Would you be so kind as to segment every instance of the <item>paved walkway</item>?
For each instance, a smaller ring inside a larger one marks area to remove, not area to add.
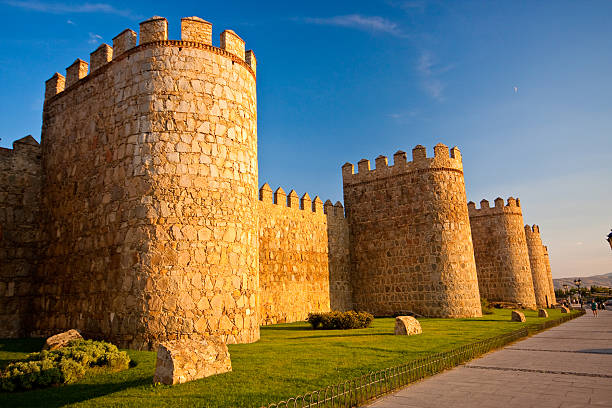
[[[540,333],[527,339],[514,343],[499,351],[491,353],[456,368],[421,381],[374,402],[369,407],[461,408],[466,407],[486,408],[501,407],[539,408],[602,407],[612,407],[612,311],[601,311],[596,319],[589,310],[586,315]]]

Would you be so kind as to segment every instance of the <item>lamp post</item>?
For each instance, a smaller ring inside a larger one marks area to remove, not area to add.
[[[569,298],[568,286],[567,284],[563,284],[564,292],[568,301],[571,303],[570,296]]]
[[[580,289],[581,283],[581,279],[579,278],[574,280],[574,284],[578,287],[578,293],[579,301],[582,309],[582,299]]]

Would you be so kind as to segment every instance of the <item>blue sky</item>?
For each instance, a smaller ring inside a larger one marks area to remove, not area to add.
[[[88,61],[91,52],[126,28],[138,29],[138,22],[157,14],[169,19],[170,39],[179,39],[180,17],[196,15],[213,23],[215,46],[222,29],[234,29],[255,52],[258,62],[258,125],[260,181],[331,200],[342,200],[340,165],[386,154],[424,144],[430,153],[437,142],[459,146],[463,155],[468,199],[478,202],[483,198],[520,196],[526,224],[539,224],[550,253],[554,277],[581,276],[612,272],[612,254],[604,236],[612,226],[612,37],[612,1],[333,1],[281,2],[245,1],[117,2],[98,0],[87,2],[0,1],[0,12],[4,15],[0,38],[0,118],[3,124],[0,146],[10,147],[12,141],[29,133],[39,140],[44,83],[56,70],[61,73],[78,57]]]

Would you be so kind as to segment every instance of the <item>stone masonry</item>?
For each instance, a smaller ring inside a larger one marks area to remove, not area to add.
[[[288,195],[279,187],[274,193],[267,183],[260,188],[259,215],[259,284],[261,292],[261,324],[269,324],[290,322],[305,320],[309,312],[318,312],[329,311],[330,305],[327,229],[327,224],[322,202],[318,196],[312,200],[306,193],[300,198],[293,189]]]
[[[394,156],[394,164],[389,167],[386,156],[376,158],[376,168],[371,170],[369,161],[364,159],[358,163],[358,172],[354,174],[354,166],[349,163],[342,166],[345,205],[349,227],[354,308],[378,315],[416,314],[439,317],[473,317],[481,315],[480,299],[468,213],[461,157],[459,150],[439,144],[434,147],[434,158],[427,158],[425,147],[418,145],[412,151],[413,161],[407,162],[406,153],[399,151]]]
[[[29,333],[30,324],[33,317],[31,308],[33,280],[39,260],[38,255],[40,240],[40,207],[41,169],[40,165],[41,153],[40,147],[34,138],[28,136],[13,142],[13,150],[0,148],[0,338],[7,337],[23,336]]]
[[[46,83],[41,145],[29,136],[15,142],[12,149],[0,149],[0,337],[47,336],[75,328],[88,338],[103,338],[125,348],[154,349],[161,343],[180,344],[188,339],[216,336],[226,344],[258,341],[260,325],[303,320],[309,312],[359,309],[379,315],[417,314],[434,317],[473,317],[481,315],[479,281],[483,292],[501,289],[502,295],[528,305],[534,288],[538,307],[555,298],[549,294],[550,269],[537,227],[525,229],[524,237],[517,230],[523,219],[517,202],[509,202],[498,215],[489,209],[491,217],[471,218],[466,201],[461,152],[438,143],[429,159],[423,146],[415,146],[410,163],[402,150],[395,153],[392,166],[380,155],[373,170],[368,160],[359,161],[357,174],[349,162],[342,167],[345,209],[341,204],[271,188],[265,183],[258,192],[256,58],[237,34],[229,29],[220,33],[220,47],[212,46],[212,24],[195,16],[181,19],[181,40],[168,40],[168,20],[157,16],[140,24],[139,35],[128,28],[90,54],[89,62],[78,59],[67,68],[65,76],[56,72]],[[533,281],[531,290],[525,271],[526,252]],[[495,239],[481,243],[484,231],[492,231]],[[496,252],[490,259],[483,255],[483,247]]]
[[[89,336],[104,337],[126,347],[151,349],[159,342],[207,334],[217,335],[229,343],[256,341],[259,337],[258,296],[257,158],[257,126],[255,71],[244,59],[244,45],[234,33],[223,32],[221,44],[232,43],[231,50],[211,46],[210,23],[193,18],[183,19],[184,41],[167,40],[167,20],[157,17],[140,24],[140,43],[136,47],[132,30],[126,30],[114,39],[120,52],[112,53],[112,60],[87,75],[83,68],[68,76],[63,90],[59,73],[48,81],[42,126],[44,231],[47,241],[35,304],[40,315],[35,332],[48,335],[60,330],[77,327]],[[230,34],[231,42],[222,40]]]
[[[332,310],[347,311],[353,309],[351,272],[350,266],[349,235],[348,224],[342,204],[339,201],[334,204],[328,199],[324,205],[324,209],[327,219],[328,252],[329,256],[329,274],[330,306]]]
[[[232,371],[231,360],[227,345],[218,336],[207,336],[201,339],[195,338],[176,340],[160,343],[157,352],[156,367],[153,382],[168,385],[178,384]]]
[[[532,226],[526,225],[524,226],[529,256],[533,283],[537,306],[540,307],[548,307],[551,302],[549,291],[548,275],[546,265],[546,261],[544,253],[544,248],[540,236],[539,228],[536,224]]]
[[[508,302],[522,305],[527,308],[536,309],[536,304],[528,251],[524,228],[522,213],[519,200],[509,197],[505,206],[502,198],[495,199],[495,206],[491,208],[487,200],[482,200],[478,209],[472,201],[468,205],[480,295],[490,301]]]
[[[543,246],[544,255],[546,268],[547,272],[548,287],[549,291],[549,303],[553,305],[557,303],[555,294],[551,268],[549,256],[548,251],[548,246]]]

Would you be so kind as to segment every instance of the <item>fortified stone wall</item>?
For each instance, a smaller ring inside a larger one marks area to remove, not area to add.
[[[552,304],[557,304],[556,297],[554,290],[554,285],[550,263],[549,255],[547,246],[543,246],[544,255],[545,259],[545,263],[547,272],[548,279],[549,297],[549,302]]]
[[[273,193],[267,182],[260,188],[259,215],[259,279],[261,302],[260,312],[262,324],[284,323],[305,320],[309,312],[330,311],[327,224],[322,202],[317,195],[312,201],[307,193],[300,198],[293,189],[288,196],[280,187]]]
[[[78,60],[67,71],[65,78],[57,73],[48,81],[43,114],[44,226],[49,239],[39,287],[37,334],[48,334],[73,327],[81,330],[90,337],[103,337],[128,348],[151,348],[161,341],[207,334],[219,335],[228,342],[250,342],[259,339],[258,299],[257,152],[255,54],[244,50],[244,42],[232,31],[221,32],[222,49],[211,45],[211,24],[197,18],[182,19],[182,41],[168,41],[167,20],[157,16],[140,24],[140,45],[136,46],[136,32],[126,30],[113,39],[113,47],[104,44],[91,54],[89,75],[86,62]]]
[[[273,193],[266,183],[258,193],[256,57],[233,30],[221,32],[219,48],[212,45],[212,24],[194,16],[181,20],[181,41],[168,40],[168,22],[157,16],[140,24],[140,36],[128,29],[91,53],[89,63],[79,59],[46,82],[41,147],[30,136],[15,142],[13,150],[0,149],[0,336],[48,335],[76,327],[89,337],[101,337],[127,348],[152,349],[160,342],[213,334],[230,343],[259,340],[259,324],[303,320],[310,311],[359,309],[382,315],[414,313],[434,317],[473,317],[482,315],[474,252],[487,282],[482,289],[530,306],[525,248],[537,307],[553,301],[550,268],[537,226],[516,231],[523,219],[517,202],[497,203],[495,209],[467,207],[460,150],[437,144],[431,159],[423,146],[415,146],[409,163],[405,152],[397,151],[392,166],[380,155],[373,170],[368,160],[360,160],[357,174],[349,162],[342,167],[346,214],[341,205],[281,191]],[[496,258],[478,255],[493,248]],[[476,249],[472,241],[470,214],[474,229]]]
[[[407,162],[406,153],[399,151],[394,156],[394,164],[389,167],[386,156],[376,158],[376,169],[370,170],[370,161],[363,159],[358,164],[358,173],[354,174],[354,166],[348,163],[343,166],[344,197],[350,234],[354,307],[371,312],[379,316],[413,312],[422,315],[436,317],[472,317],[481,315],[480,299],[468,213],[461,156],[457,147],[450,150],[443,143],[434,146],[434,158],[427,158],[425,147],[418,145],[412,150],[413,162]]]
[[[533,283],[537,306],[540,307],[547,307],[550,303],[548,276],[544,251],[538,226],[536,225],[531,226],[525,225],[525,232],[529,256]]]
[[[39,260],[40,228],[40,207],[41,169],[40,165],[41,151],[39,144],[30,136],[14,141],[12,149],[0,148],[0,338],[27,336],[33,315],[31,308],[33,279]]]
[[[481,296],[491,301],[519,303],[528,308],[535,308],[536,304],[522,214],[519,200],[509,197],[505,206],[502,198],[495,199],[495,206],[491,209],[487,200],[481,200],[479,210],[473,202],[468,203],[469,214],[479,287]]]
[[[328,199],[324,205],[324,210],[327,217],[327,227],[329,258],[329,275],[330,297],[330,306],[332,310],[347,311],[353,309],[352,294],[352,286],[350,268],[349,233],[348,225],[343,206],[338,200],[335,205]]]

